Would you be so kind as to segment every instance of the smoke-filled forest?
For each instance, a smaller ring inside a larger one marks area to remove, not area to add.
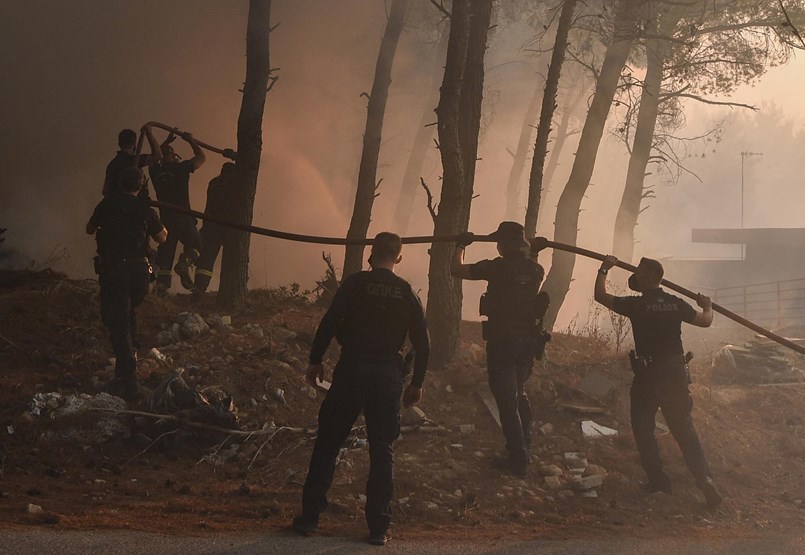
[[[0,418],[0,552],[42,552],[64,537],[64,553],[81,552],[83,543],[111,554],[161,550],[161,533],[179,536],[166,552],[198,551],[209,541],[210,552],[254,553],[267,533],[279,552],[351,548],[341,540],[369,532],[369,543],[385,545],[395,528],[394,549],[440,553],[456,542],[471,551],[522,549],[579,552],[802,552],[805,442],[801,412],[805,379],[805,223],[805,107],[805,2],[799,0],[173,0],[8,1],[0,3],[0,184]],[[378,378],[390,368],[399,392]],[[311,539],[311,544],[285,533],[292,528]]]

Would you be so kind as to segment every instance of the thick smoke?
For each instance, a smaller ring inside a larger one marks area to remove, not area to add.
[[[0,227],[8,227],[6,244],[32,260],[43,261],[60,244],[71,253],[55,267],[77,277],[90,277],[94,240],[82,233],[85,222],[99,198],[105,164],[115,155],[117,131],[153,120],[176,125],[217,146],[233,147],[245,68],[245,26],[248,3],[195,0],[120,2],[77,0],[69,2],[4,2],[0,7],[0,101],[4,110],[0,132],[0,168],[3,184]],[[255,225],[304,233],[344,236],[348,225],[357,176],[367,101],[360,93],[370,90],[374,65],[386,15],[383,2],[298,0],[274,3],[273,21],[280,24],[271,36],[271,60],[280,78],[269,95],[264,126],[264,149],[254,219]],[[494,229],[505,213],[504,190],[527,105],[536,87],[540,87],[548,62],[521,48],[535,33],[526,23],[507,24],[494,32],[488,53],[483,143],[480,147],[471,229],[482,234]],[[431,84],[432,69],[428,51],[416,43],[416,29],[406,29],[395,61],[378,176],[382,179],[369,234],[389,228],[403,171]],[[684,179],[677,187],[660,187],[653,207],[640,218],[638,254],[684,254],[691,227],[707,226],[712,198],[699,196],[709,183],[699,187]],[[604,142],[580,223],[580,245],[608,252],[629,156],[613,138]],[[299,282],[305,289],[324,273],[321,248],[256,237],[252,243],[251,287]],[[545,204],[540,233],[552,236],[555,203],[569,173],[578,137],[569,139]],[[596,263],[580,261],[560,328],[588,302]],[[424,296],[428,258],[426,246],[406,247],[401,271]],[[213,154],[191,180],[193,208],[203,209],[207,183],[219,170],[223,160]],[[432,223],[420,191],[409,233],[430,234]],[[423,178],[438,192],[441,164],[434,144],[424,165]],[[465,286],[465,317],[475,317],[479,284]],[[765,97],[788,94],[796,81],[776,79]],[[496,255],[491,245],[471,246],[468,260]],[[326,248],[339,266],[344,256],[342,248]],[[413,2],[417,9],[428,9],[428,1]],[[188,156],[190,149],[178,142],[179,153]],[[574,127],[583,125],[583,105]],[[709,112],[696,108],[697,119]],[[525,201],[526,167],[522,197]]]

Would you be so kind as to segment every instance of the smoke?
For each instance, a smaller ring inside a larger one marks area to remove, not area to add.
[[[1,226],[8,228],[6,244],[28,258],[42,261],[60,244],[72,254],[55,267],[76,277],[92,276],[93,241],[82,229],[100,195],[105,165],[115,155],[117,131],[153,120],[176,125],[217,146],[235,148],[236,127],[245,70],[245,32],[247,1],[183,0],[112,3],[101,0],[76,0],[72,2],[5,2],[0,5],[0,101],[3,121],[0,126]],[[383,2],[300,0],[274,3],[271,60],[280,79],[269,94],[264,124],[264,148],[253,224],[308,234],[344,236],[348,226],[356,183],[366,109],[362,93],[369,90],[386,14]],[[533,38],[534,30],[524,22],[509,23],[492,34],[487,60],[484,140],[480,147],[470,229],[480,234],[495,230],[505,211],[504,189],[526,109],[535,88],[542,87],[547,62],[521,47]],[[423,46],[414,24],[405,29],[395,60],[378,175],[382,179],[370,229],[371,235],[390,227],[405,164],[430,88],[435,44]],[[689,228],[707,224],[703,189],[684,179],[677,187],[659,187],[657,199],[640,220],[638,254],[678,254],[689,241]],[[580,221],[580,245],[605,252],[612,248],[612,230],[629,158],[624,148],[613,139],[605,139]],[[251,287],[298,283],[307,289],[325,272],[320,246],[294,244],[256,236],[252,240]],[[588,304],[597,262],[579,261],[567,305],[560,317],[560,328]],[[540,233],[552,237],[555,204],[571,168],[578,137],[569,138],[543,209]],[[400,271],[425,298],[428,257],[426,246],[407,246]],[[194,209],[204,209],[207,182],[218,173],[223,160],[212,154],[191,180],[191,202]],[[409,231],[413,234],[432,233],[432,222],[420,190]],[[441,168],[435,144],[429,150],[422,176],[438,195]],[[477,300],[482,284],[465,284],[465,318],[477,317]],[[440,17],[427,0],[411,0],[420,20]],[[471,261],[497,255],[491,245],[472,245],[466,257]],[[344,249],[327,247],[340,267]],[[525,168],[521,203],[524,207],[529,168]],[[177,140],[176,147],[185,158],[191,150]],[[573,127],[581,127],[585,109]],[[542,254],[547,269],[551,255]]]

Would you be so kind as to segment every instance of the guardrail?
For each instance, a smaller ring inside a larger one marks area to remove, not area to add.
[[[805,323],[805,278],[713,289],[712,297],[713,301],[734,312],[765,327],[779,328],[788,325]]]

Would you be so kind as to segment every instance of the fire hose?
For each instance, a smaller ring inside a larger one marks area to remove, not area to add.
[[[352,239],[299,234],[230,222],[207,215],[202,212],[163,202],[151,201],[152,206],[181,213],[223,226],[259,235],[290,241],[314,244],[347,246],[345,245],[371,245],[372,239]],[[805,354],[805,348],[713,302],[713,310],[749,329],[801,354]],[[572,245],[547,240],[539,246],[567,252],[602,261],[606,255]],[[459,235],[447,236],[415,236],[402,238],[402,244],[425,244],[455,242]],[[661,284],[678,293],[695,300],[699,294],[663,278]],[[619,260],[615,266],[634,273],[637,267]],[[477,242],[495,242],[496,239],[487,235],[475,235],[473,239]]]
[[[237,152],[229,148],[221,149],[199,140],[195,139],[196,144],[200,147],[212,152],[219,154],[233,161],[237,159]],[[165,130],[172,134],[181,136],[183,132],[179,128],[158,122],[151,121],[147,125]],[[141,152],[144,138],[144,133],[140,133],[136,151],[136,157],[138,158]]]

